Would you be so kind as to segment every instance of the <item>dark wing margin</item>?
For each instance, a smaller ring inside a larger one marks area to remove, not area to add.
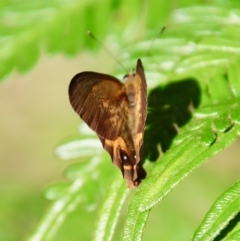
[[[116,139],[118,137],[120,128],[123,121],[122,107],[127,105],[126,93],[124,85],[116,78],[112,77],[112,76],[94,72],[81,72],[73,77],[70,83],[69,88],[69,96],[70,102],[73,108],[79,115],[88,125],[92,129],[100,136],[107,139],[112,140]]]

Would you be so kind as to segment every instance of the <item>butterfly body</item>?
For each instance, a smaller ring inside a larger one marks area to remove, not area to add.
[[[91,128],[96,132],[100,139],[104,148],[110,155],[114,164],[119,167],[122,172],[124,178],[128,180],[128,187],[138,186],[141,181],[147,175],[140,165],[139,167],[140,157],[140,151],[143,141],[143,136],[147,112],[147,86],[143,68],[140,58],[137,62],[136,73],[132,71],[126,76],[123,83],[113,76],[94,72],[81,72],[72,78],[69,88],[69,96],[72,107],[87,124]]]

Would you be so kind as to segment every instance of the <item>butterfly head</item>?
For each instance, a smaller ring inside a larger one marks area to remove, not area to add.
[[[125,81],[129,79],[129,78],[133,78],[135,76],[135,72],[134,69],[130,69],[129,73],[124,75],[123,80]]]

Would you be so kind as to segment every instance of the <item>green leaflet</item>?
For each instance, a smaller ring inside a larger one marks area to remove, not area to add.
[[[200,225],[197,230],[196,230],[192,239],[194,241],[198,241],[205,240],[203,241],[212,240],[219,234],[219,236],[229,236],[224,240],[238,240],[237,237],[239,238],[239,227],[236,226],[237,230],[229,230],[224,233],[220,234],[219,230],[222,230],[230,221],[235,216],[239,213],[240,199],[240,182],[238,181],[230,188],[217,199],[208,212]],[[237,222],[239,219],[239,217],[235,217]]]
[[[99,217],[97,221],[96,222],[94,232],[94,236],[93,240],[100,241],[111,241],[114,236],[115,231],[117,223],[120,213],[121,209],[127,195],[128,191],[126,188],[126,184],[124,180],[123,180],[117,174],[116,178],[108,189],[105,198],[104,202],[101,207],[98,216]]]

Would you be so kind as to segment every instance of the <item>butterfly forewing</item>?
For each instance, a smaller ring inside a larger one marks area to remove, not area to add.
[[[147,85],[146,80],[142,63],[140,59],[137,62],[136,72],[139,76],[141,81],[140,82],[139,89],[140,87],[140,99],[141,101],[139,111],[141,114],[141,118],[140,120],[137,128],[139,133],[143,132],[144,131],[147,114]]]
[[[76,75],[72,80],[69,87],[69,95],[71,104],[73,108],[88,125],[99,135],[104,138],[111,140],[115,140],[119,134],[119,130],[121,126],[123,121],[123,117],[124,107],[127,103],[125,92],[125,88],[123,84],[117,79],[111,76],[103,74],[92,72],[83,72]]]

